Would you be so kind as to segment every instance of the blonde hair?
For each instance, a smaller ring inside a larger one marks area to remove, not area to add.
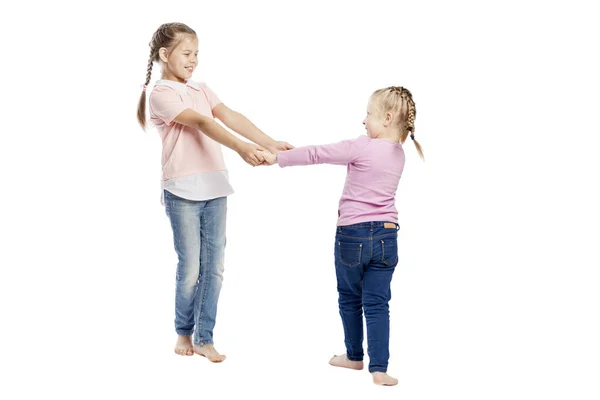
[[[195,31],[188,26],[182,23],[166,23],[162,25],[155,31],[149,44],[150,49],[150,53],[147,66],[146,78],[140,98],[138,102],[137,119],[143,130],[146,126],[146,88],[150,81],[153,66],[153,62],[160,62],[159,52],[160,48],[173,49],[179,42],[180,38],[180,34],[188,34],[196,36]]]
[[[383,113],[391,112],[395,117],[394,122],[400,131],[400,142],[404,143],[409,134],[415,145],[420,156],[424,161],[424,157],[421,145],[414,139],[416,111],[415,103],[409,90],[403,87],[393,86],[376,90],[371,96],[371,103]]]

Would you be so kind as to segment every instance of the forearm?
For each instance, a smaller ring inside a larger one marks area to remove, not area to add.
[[[230,133],[215,121],[209,117],[198,122],[197,127],[201,132],[215,141],[235,151],[239,151],[240,145],[244,143],[239,139]]]
[[[186,109],[174,118],[174,121],[198,130],[217,142],[237,152],[245,143],[230,133],[215,121],[214,119],[198,113],[191,109]]]
[[[277,162],[281,167],[310,165],[319,164],[327,164],[346,165],[351,162],[353,158],[352,153],[352,144],[348,141],[338,143],[318,146],[306,146],[283,152],[277,154]]]
[[[223,122],[226,126],[240,135],[258,145],[268,149],[275,145],[275,140],[267,135],[258,128],[248,119],[240,113],[234,111],[231,116],[224,121]]]

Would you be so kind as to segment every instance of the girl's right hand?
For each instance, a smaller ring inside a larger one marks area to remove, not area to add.
[[[277,155],[272,153],[268,151],[261,152],[261,153],[264,157],[264,161],[263,165],[275,165],[273,164],[277,163]]]
[[[264,157],[261,152],[261,151],[265,150],[261,147],[247,142],[242,142],[236,151],[249,165],[256,166],[262,164],[264,160]]]

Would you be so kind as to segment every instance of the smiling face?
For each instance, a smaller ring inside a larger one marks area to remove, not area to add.
[[[163,66],[163,79],[171,80],[183,83],[191,78],[198,62],[197,56],[198,54],[198,40],[195,35],[187,34],[181,34],[176,46],[172,49],[161,48],[159,53]]]

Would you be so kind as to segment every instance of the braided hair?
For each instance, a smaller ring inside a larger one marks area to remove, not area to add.
[[[376,90],[371,97],[381,107],[383,112],[392,112],[395,117],[395,123],[400,131],[400,142],[404,143],[409,136],[414,143],[421,158],[424,159],[423,152],[421,146],[415,138],[415,126],[416,110],[415,103],[409,90],[403,87],[397,86],[392,86],[385,88]]]
[[[195,31],[188,26],[182,23],[165,23],[155,31],[149,44],[150,50],[150,54],[148,60],[145,83],[142,86],[143,89],[138,104],[137,115],[137,119],[143,130],[146,126],[146,89],[151,79],[153,64],[160,61],[159,52],[160,48],[165,48],[170,49],[176,47],[180,40],[182,34],[188,34],[196,36]]]

